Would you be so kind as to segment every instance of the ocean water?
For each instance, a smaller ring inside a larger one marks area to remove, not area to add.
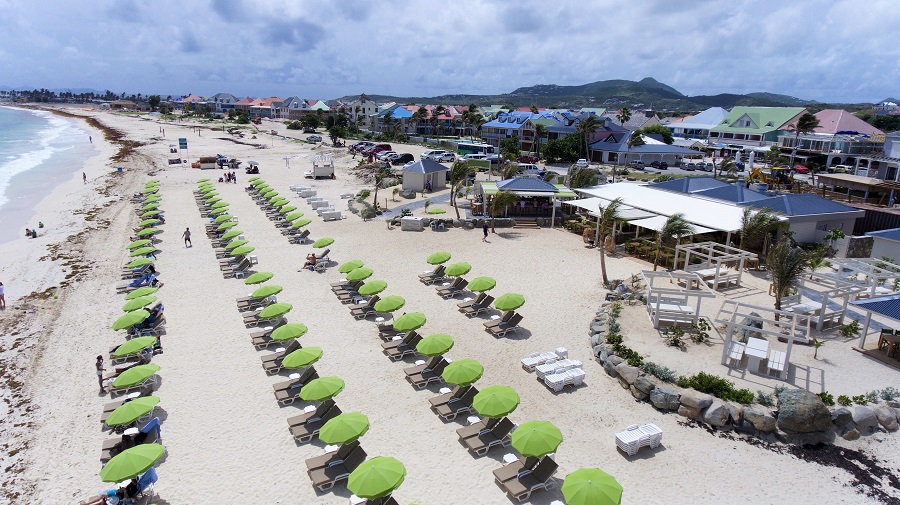
[[[81,171],[85,161],[98,152],[89,141],[89,134],[78,120],[56,116],[48,112],[0,107],[0,243],[8,242],[19,234],[24,235],[24,228],[33,228],[41,218],[35,214],[34,206],[60,184],[69,182],[73,174]],[[45,225],[51,225],[45,220]]]

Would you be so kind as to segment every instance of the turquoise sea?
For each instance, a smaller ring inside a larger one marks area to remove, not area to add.
[[[34,206],[61,183],[69,181],[74,174],[81,171],[85,161],[97,152],[88,139],[89,134],[78,120],[60,117],[47,112],[0,107],[0,244],[24,234],[24,228],[33,228],[41,218],[35,214]]]

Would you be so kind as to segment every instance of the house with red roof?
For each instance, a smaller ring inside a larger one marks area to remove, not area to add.
[[[280,106],[284,103],[285,99],[277,97],[268,97],[266,98],[258,98],[249,104],[249,111],[251,116],[272,118],[276,118]]]
[[[235,109],[240,111],[249,113],[249,108],[251,103],[253,103],[255,99],[251,97],[246,97],[235,103]]]
[[[814,114],[819,121],[819,125],[812,133],[802,133],[798,136],[795,132],[785,131],[778,138],[778,147],[787,154],[793,153],[796,161],[801,164],[810,161],[822,164],[827,170],[838,165],[846,165],[852,167],[863,175],[868,175],[869,168],[875,168],[871,163],[871,157],[884,150],[884,132],[864,121],[848,111],[839,109],[826,109]]]

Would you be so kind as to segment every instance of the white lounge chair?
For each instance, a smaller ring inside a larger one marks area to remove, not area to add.
[[[744,355],[746,347],[745,343],[736,342],[732,342],[731,346],[729,350],[729,355],[728,360],[738,367]]]
[[[784,352],[773,349],[769,351],[767,362],[767,368],[769,373],[775,372],[775,377],[781,378],[785,369],[786,364],[785,360],[786,356]]]

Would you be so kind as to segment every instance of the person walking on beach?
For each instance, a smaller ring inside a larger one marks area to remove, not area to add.
[[[4,288],[4,286],[2,282],[0,282],[0,309],[5,309],[6,307]]]
[[[92,143],[92,136],[89,135],[89,142]]]
[[[83,183],[86,184],[87,182],[87,177],[85,172],[83,172]]]
[[[96,370],[101,393],[105,392],[103,376],[104,372],[104,360],[102,355],[98,355],[97,360],[95,364]]]
[[[487,242],[488,232],[489,234],[488,224],[486,220],[483,223],[483,237],[482,242]]]
[[[191,231],[187,227],[185,231],[183,234],[184,241],[185,243],[185,247],[192,247],[191,238]]]

